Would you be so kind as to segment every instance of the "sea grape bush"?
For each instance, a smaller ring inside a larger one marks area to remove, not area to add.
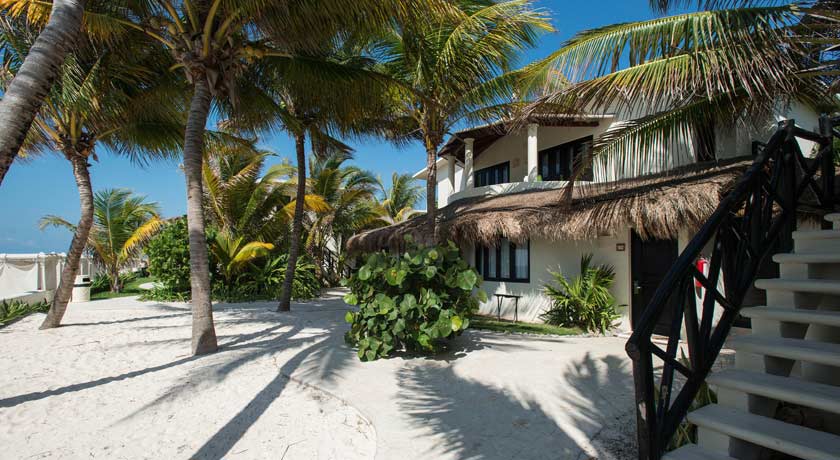
[[[364,263],[348,278],[341,283],[351,289],[344,299],[349,305],[359,305],[359,311],[347,313],[345,319],[351,326],[345,337],[348,343],[358,347],[358,356],[363,362],[385,357],[398,350],[404,350],[434,353],[441,349],[445,340],[461,334],[469,325],[469,317],[477,311],[479,303],[487,300],[486,294],[478,289],[483,281],[476,271],[463,259],[454,243],[421,248],[409,242],[409,247],[402,255],[382,251],[369,254]]]

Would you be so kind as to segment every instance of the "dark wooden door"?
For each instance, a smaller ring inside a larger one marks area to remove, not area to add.
[[[642,313],[650,302],[657,288],[678,257],[678,246],[676,240],[643,240],[633,231],[632,238],[631,256],[632,284],[632,323],[634,328]],[[668,308],[662,316],[654,331],[656,334],[667,335],[670,325],[673,308]]]

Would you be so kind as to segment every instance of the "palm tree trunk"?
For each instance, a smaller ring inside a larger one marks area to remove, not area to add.
[[[54,0],[49,21],[33,45],[16,75],[6,90],[0,103],[0,171],[0,185],[17,155],[33,121],[40,108],[43,101],[56,79],[67,52],[73,45],[81,30],[85,0]]]
[[[435,226],[437,211],[436,193],[437,177],[436,160],[437,162],[437,144],[430,138],[426,136],[425,142],[427,157],[427,169],[428,173],[426,187],[427,217],[427,224],[432,231],[436,233]]]
[[[194,355],[211,353],[217,350],[217,340],[213,322],[208,249],[205,232],[205,223],[203,209],[203,192],[202,175],[204,134],[212,97],[205,76],[197,76],[194,80],[194,92],[186,126],[184,150],[184,167],[187,189],[187,215],[190,258],[190,270],[192,317],[192,351]]]
[[[59,327],[68,304],[79,268],[80,259],[86,247],[90,230],[94,219],[93,193],[88,168],[87,159],[75,153],[68,156],[72,164],[80,200],[80,218],[71,242],[70,248],[61,274],[60,281],[47,316],[39,329],[47,329]]]
[[[305,146],[305,132],[295,133],[296,155],[298,174],[298,179],[296,195],[296,201],[293,222],[288,263],[281,293],[278,311],[290,311],[290,304],[292,292],[293,281],[298,257],[300,250],[300,242],[303,228],[303,221],[304,203],[306,191],[306,169]]]
[[[111,278],[111,292],[117,293],[121,292],[121,285],[119,275],[119,268],[115,266],[109,269],[109,274]]]

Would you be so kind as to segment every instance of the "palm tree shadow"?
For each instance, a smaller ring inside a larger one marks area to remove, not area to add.
[[[398,374],[400,385],[399,404],[415,426],[427,436],[435,438],[433,451],[421,453],[418,458],[436,458],[441,457],[476,460],[529,459],[628,459],[634,456],[624,437],[624,430],[617,424],[626,423],[625,413],[629,415],[632,429],[632,402],[628,397],[616,401],[610,386],[623,387],[631,379],[624,363],[618,358],[607,358],[598,366],[588,355],[567,369],[552,396],[563,400],[563,407],[572,407],[561,417],[549,401],[523,396],[527,392],[513,391],[462,377],[456,374],[453,367],[445,364],[404,367]],[[568,387],[577,395],[568,403]],[[615,438],[623,439],[624,445],[616,445]],[[595,433],[591,438],[580,433]],[[626,402],[628,407],[616,407]],[[615,417],[617,411],[623,416]],[[611,432],[620,431],[617,436]]]

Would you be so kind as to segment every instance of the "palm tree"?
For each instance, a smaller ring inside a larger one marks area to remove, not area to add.
[[[310,213],[306,223],[308,231],[305,243],[307,252],[315,263],[316,274],[323,279],[338,273],[322,273],[329,252],[336,251],[339,258],[343,242],[351,236],[365,229],[384,225],[375,200],[375,192],[378,182],[370,172],[344,164],[353,158],[350,153],[337,151],[320,157],[315,157],[310,160],[310,176],[307,182],[307,187],[310,192],[322,197],[327,205],[325,209]]]
[[[421,198],[423,194],[422,188],[416,184],[416,179],[409,174],[399,174],[395,172],[392,175],[392,181],[389,189],[379,179],[377,182],[383,197],[383,199],[380,204],[381,208],[381,218],[390,225],[406,221],[420,212],[415,209],[415,205]]]
[[[236,143],[210,146],[203,172],[205,188],[205,206],[208,222],[212,224],[222,233],[243,237],[246,242],[257,241],[278,244],[288,233],[296,205],[295,195],[296,181],[285,180],[294,168],[286,164],[274,165],[263,173],[266,159],[275,154],[255,147],[254,142],[240,139]],[[321,212],[327,209],[328,205],[321,196],[307,193],[304,197],[305,209]]]
[[[238,90],[248,80],[241,78],[246,70],[255,70],[255,63],[270,57],[285,64],[286,76],[292,75],[300,81],[312,84],[320,78],[322,66],[311,66],[313,59],[299,57],[309,55],[342,36],[363,35],[392,20],[396,14],[415,8],[414,2],[407,0],[357,0],[350,2],[339,0],[320,0],[294,3],[293,8],[284,0],[242,0],[238,1],[206,0],[185,0],[173,3],[167,0],[139,2],[135,12],[119,20],[124,24],[141,30],[156,40],[173,55],[193,91],[184,139],[184,168],[187,185],[187,212],[189,235],[193,320],[192,349],[194,354],[210,353],[217,349],[210,296],[209,261],[204,230],[205,222],[202,205],[203,190],[202,175],[204,131],[213,102],[222,111],[235,112],[242,107],[239,96],[248,94]]]
[[[732,126],[769,113],[780,101],[798,100],[818,106],[826,102],[827,89],[837,87],[826,76],[836,71],[836,62],[822,73],[813,70],[821,58],[810,42],[838,42],[836,10],[826,13],[802,7],[798,2],[774,5],[763,2],[732,2],[711,0],[698,3],[712,8],[643,21],[611,25],[578,33],[547,58],[528,67],[526,90],[544,93],[530,108],[530,112],[621,112],[642,115],[609,130],[595,141],[592,157],[580,162],[575,169],[577,173],[589,167],[594,158],[602,157],[605,164],[614,165],[616,177],[632,174],[644,162],[663,163],[677,145],[693,145],[699,157],[713,157],[713,152],[706,151],[712,143],[696,141],[710,137],[714,125]],[[808,21],[814,14],[834,23],[833,32],[824,38],[825,28],[809,28]],[[680,1],[652,0],[653,6],[663,12],[671,4],[686,4]]]
[[[439,147],[452,127],[466,119],[481,119],[498,113],[498,106],[512,99],[517,73],[509,72],[519,52],[534,45],[539,32],[552,30],[545,15],[533,8],[529,0],[472,0],[454,3],[455,13],[441,18],[415,18],[397,23],[395,27],[387,31],[374,48],[382,61],[381,71],[400,84],[394,86],[394,112],[390,120],[396,140],[419,139],[426,150],[428,178],[426,186],[427,216],[429,225],[433,228],[436,217],[436,158]]]
[[[52,88],[26,137],[22,150],[27,156],[49,151],[62,154],[72,166],[80,198],[81,213],[61,276],[59,286],[42,328],[58,327],[65,311],[75,279],[80,258],[86,246],[94,219],[95,209],[89,171],[89,160],[98,160],[95,147],[102,146],[114,153],[127,156],[141,164],[149,157],[165,157],[173,155],[179,148],[178,132],[183,125],[176,89],[158,77],[159,65],[163,57],[151,50],[137,50],[130,55],[120,55],[114,50],[126,46],[126,41],[114,41],[111,46],[82,46],[69,55],[61,67],[60,79]],[[0,24],[6,45],[4,57],[10,76],[20,72],[23,59],[27,54],[33,38],[25,29],[6,21]]]
[[[94,197],[94,222],[86,243],[100,264],[105,267],[110,279],[112,292],[120,292],[122,287],[119,274],[126,265],[137,257],[145,244],[158,230],[162,224],[158,203],[146,202],[144,196],[136,196],[128,189],[106,189],[96,193]],[[47,215],[42,218],[39,225],[42,230],[49,226],[66,228],[75,233],[77,226],[62,218],[54,215]]]
[[[0,176],[0,185],[8,170],[18,154],[34,120],[51,88],[60,74],[62,65],[68,52],[76,42],[81,30],[85,0],[54,0],[45,26],[15,73],[13,79],[4,90],[3,96],[0,100]],[[25,13],[32,2],[22,2],[11,0],[0,0],[0,7],[5,15],[17,16]],[[0,43],[0,56],[7,52],[7,43]]]

